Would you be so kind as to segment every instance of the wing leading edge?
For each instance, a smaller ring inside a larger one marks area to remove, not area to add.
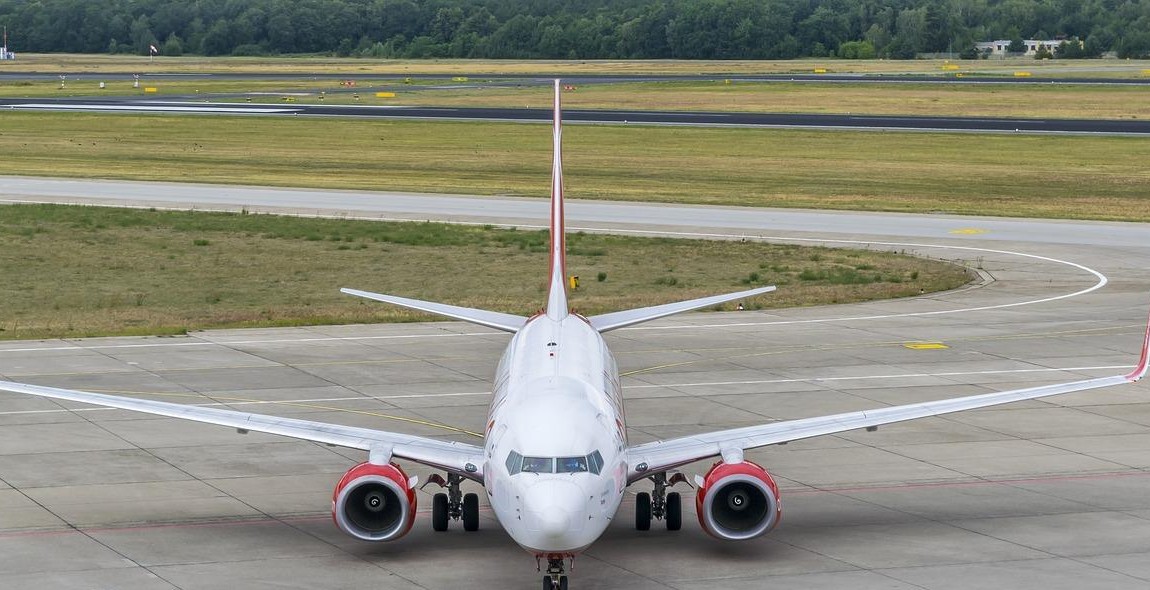
[[[788,421],[700,434],[652,442],[630,447],[627,452],[629,468],[628,482],[632,483],[650,474],[670,469],[696,461],[719,456],[740,456],[744,450],[863,428],[879,426],[898,422],[1026,400],[1137,382],[1146,375],[1150,361],[1150,321],[1148,321],[1138,365],[1128,374],[985,394]]]
[[[176,418],[235,428],[241,431],[254,431],[372,452],[378,452],[441,469],[478,481],[482,481],[483,449],[474,445],[377,430],[243,412],[232,410],[125,397],[4,381],[0,381],[0,390]]]

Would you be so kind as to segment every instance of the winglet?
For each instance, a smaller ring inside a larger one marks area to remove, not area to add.
[[[553,158],[550,209],[550,272],[546,314],[548,318],[559,322],[569,315],[566,285],[565,250],[561,140],[560,81],[556,79],[554,83],[553,144]]]
[[[1150,366],[1150,320],[1148,320],[1141,353],[1140,360],[1131,373],[1128,374],[1124,377],[1131,382],[1136,382],[1145,377]]]

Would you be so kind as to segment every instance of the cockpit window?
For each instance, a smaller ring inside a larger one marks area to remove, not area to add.
[[[554,459],[545,457],[523,457],[522,466],[521,470],[524,472],[541,473],[554,473]]]
[[[514,451],[510,452],[505,463],[510,476],[523,472],[536,473],[572,473],[589,472],[597,475],[601,472],[604,462],[601,454],[597,450],[588,455],[556,458],[550,457],[525,457]]]
[[[557,459],[557,473],[569,473],[584,472],[588,471],[588,462],[586,456],[577,456],[575,457],[561,457]]]
[[[510,475],[514,475],[520,472],[522,463],[522,456],[518,453],[514,451],[511,451],[506,461],[506,466]]]
[[[588,461],[589,471],[597,475],[600,474],[604,461],[600,453],[597,449],[587,457]]]

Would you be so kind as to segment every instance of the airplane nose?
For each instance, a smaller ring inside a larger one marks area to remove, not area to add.
[[[543,512],[539,514],[539,531],[544,535],[551,538],[558,538],[567,534],[570,529],[570,519],[566,511],[551,509]]]
[[[556,541],[567,539],[582,530],[584,522],[578,516],[585,513],[586,499],[581,488],[574,483],[560,480],[545,480],[533,484],[525,491],[524,506],[528,522],[528,528],[537,532],[546,538]]]

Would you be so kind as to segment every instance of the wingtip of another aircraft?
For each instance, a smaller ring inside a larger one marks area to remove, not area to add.
[[[1147,373],[1150,368],[1150,317],[1148,320],[1144,336],[1140,358],[1138,363],[1132,371],[1124,377],[1131,382],[1136,382],[1142,379]]]

